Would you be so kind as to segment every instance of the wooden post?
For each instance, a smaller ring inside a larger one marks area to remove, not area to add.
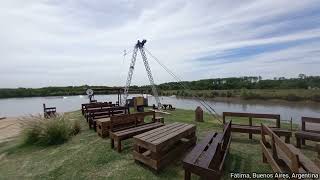
[[[185,178],[183,179],[188,180],[192,179],[191,178],[191,173],[189,171],[185,170]]]
[[[198,122],[203,122],[203,111],[201,107],[199,106],[198,106],[195,111],[195,121]]]
[[[252,124],[252,117],[250,115],[249,120],[249,125],[251,128]],[[252,133],[249,133],[249,139],[252,139]]]

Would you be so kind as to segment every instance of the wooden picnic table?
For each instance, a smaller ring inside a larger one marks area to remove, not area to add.
[[[196,141],[196,126],[192,124],[180,123],[176,122],[153,130],[134,136],[134,149],[133,156],[135,160],[143,163],[149,166],[157,171],[164,167],[168,163],[173,160],[177,156],[182,154],[189,147],[195,145]]]

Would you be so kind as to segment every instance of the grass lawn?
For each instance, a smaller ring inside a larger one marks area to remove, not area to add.
[[[156,174],[148,168],[134,162],[132,154],[132,140],[124,141],[122,154],[110,149],[110,142],[109,138],[103,139],[99,137],[93,130],[89,130],[86,122],[79,111],[67,113],[68,118],[81,119],[82,132],[67,142],[61,145],[47,147],[33,146],[21,146],[18,139],[0,144],[0,179],[183,179],[184,173],[181,162],[179,158],[173,161],[164,169],[160,173]],[[270,166],[262,163],[261,150],[259,142],[260,136],[255,134],[253,140],[249,140],[248,134],[233,133],[230,153],[225,164],[225,172],[224,179],[230,179],[229,172],[272,172]],[[165,116],[165,123],[179,122],[192,123],[197,125],[197,132],[198,140],[205,136],[206,133],[216,131],[222,131],[222,127],[217,121],[205,114],[205,123],[194,123],[194,112],[189,110],[176,110]],[[314,160],[317,154],[314,150],[314,144],[308,141],[308,146],[303,146],[303,151],[305,155]],[[242,119],[235,119],[235,121],[242,123],[248,120]],[[197,176],[193,176],[194,180],[199,178]],[[294,137],[290,140],[294,142]],[[262,119],[258,121],[264,122]],[[289,127],[288,123],[285,127]]]

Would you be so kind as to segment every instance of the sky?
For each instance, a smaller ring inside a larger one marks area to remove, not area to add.
[[[260,76],[264,79],[271,79],[275,77],[296,77],[301,73],[309,75],[319,75],[320,70],[320,1],[306,0],[286,0],[276,1],[264,0],[224,1],[202,0],[197,1],[171,0],[152,1],[148,0],[66,0],[62,1],[54,0],[2,0],[0,4],[0,88],[30,87],[90,85],[123,86],[125,85],[134,46],[137,40],[147,39],[145,48],[183,80],[193,80],[215,78],[246,76]],[[132,81],[133,85],[144,85],[150,83],[140,54],[138,54]],[[152,57],[147,54],[155,83],[175,81]]]

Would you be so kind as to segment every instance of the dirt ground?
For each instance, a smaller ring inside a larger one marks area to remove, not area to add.
[[[8,141],[9,140],[16,137],[20,132],[21,128],[20,129],[19,118],[17,117],[8,117],[4,119],[1,119],[0,122],[0,142]]]

